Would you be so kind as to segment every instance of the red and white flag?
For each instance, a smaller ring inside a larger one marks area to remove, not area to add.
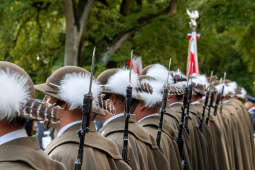
[[[196,34],[194,31],[192,34],[188,34],[189,44],[188,52],[187,65],[187,70],[186,74],[193,75],[191,74],[195,73],[199,74],[200,73],[199,70],[198,58],[197,47],[197,40],[201,39],[200,38],[200,34]]]
[[[136,57],[132,59],[132,70],[139,75],[141,74],[142,70],[142,61],[141,57]],[[129,59],[128,61],[128,65],[130,69],[130,67],[131,63]]]

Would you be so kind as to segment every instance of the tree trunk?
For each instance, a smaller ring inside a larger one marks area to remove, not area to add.
[[[84,41],[84,37],[86,32],[87,22],[89,14],[95,0],[89,0],[82,6],[76,6],[75,1],[69,0],[64,0],[65,17],[66,21],[66,33],[65,48],[64,65],[72,65],[77,66],[78,64],[78,60],[81,54],[81,48]]]

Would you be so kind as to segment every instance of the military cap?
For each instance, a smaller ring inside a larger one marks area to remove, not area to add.
[[[207,79],[205,75],[196,74],[192,74],[190,80],[191,78],[192,89],[194,93],[202,95],[205,95],[206,89],[207,89],[209,85]]]
[[[145,105],[149,107],[158,106],[162,102],[164,86],[165,84],[158,80],[150,76],[141,75],[139,76],[140,86],[138,90],[139,94],[145,103]],[[184,93],[184,89],[181,87],[180,87],[173,85],[169,85],[169,84],[166,86],[168,90],[168,96],[172,96],[183,95]]]
[[[56,98],[69,104],[69,109],[72,110],[78,108],[82,108],[84,95],[88,93],[89,91],[90,77],[91,73],[86,70],[82,68],[74,66],[65,66],[58,69],[50,75],[47,79],[45,83],[37,85],[35,85],[35,89],[45,94]],[[93,102],[92,106],[93,110],[94,111],[98,114],[105,114],[101,111],[95,111],[99,108],[99,104],[98,106],[99,100],[99,95],[101,91],[101,89],[100,85],[97,81],[93,79],[92,84],[92,89],[91,89],[93,97]]]
[[[171,71],[171,74],[173,78],[175,84],[176,83],[184,81],[187,81],[187,77],[178,69],[177,71]]]
[[[249,101],[255,103],[255,97],[248,95],[247,96],[247,101]]]
[[[15,64],[9,62],[1,61],[0,62],[0,82],[1,86],[0,91],[0,105],[1,103],[0,110],[0,120],[4,120],[11,121],[17,117],[20,117],[19,111],[23,104],[34,97],[35,93],[32,80],[31,79],[29,75],[21,68]]]
[[[242,99],[246,99],[247,95],[247,93],[245,89],[239,86],[237,86],[237,88],[235,90],[235,96]]]
[[[214,85],[218,83],[219,84],[217,81],[217,76],[216,75],[212,75],[214,76],[207,77],[207,82],[212,85]]]
[[[161,82],[152,77],[143,75],[140,75],[139,78],[140,84],[138,90],[139,95],[144,102],[146,107],[152,107],[159,106],[161,103],[162,102],[163,90],[164,83]]]
[[[215,86],[216,91],[219,93],[221,93],[221,92],[223,88],[224,85],[224,87],[223,96],[226,97],[226,96],[233,97],[235,94],[235,90],[237,87],[237,86],[236,82],[232,82],[228,80],[229,81],[227,81],[223,84],[224,83],[220,84],[217,84],[219,85]]]
[[[173,78],[171,74],[169,74],[169,70],[164,66],[160,64],[151,64],[153,65],[149,65],[145,67],[142,71],[141,75],[145,75],[150,76],[162,82],[166,82],[168,77],[168,84],[173,84],[174,82]]]
[[[130,70],[122,68],[112,68],[114,69],[110,69],[106,70],[100,74],[97,78],[97,80],[102,86],[102,92],[104,93],[115,94],[120,95],[124,97],[126,96],[126,90],[130,83],[129,80],[129,76]],[[139,82],[138,75],[133,71],[131,71],[131,86],[133,87],[132,96],[134,98],[140,100],[140,98],[137,92],[137,90],[139,86]]]

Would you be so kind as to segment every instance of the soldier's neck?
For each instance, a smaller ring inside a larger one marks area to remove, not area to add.
[[[194,95],[192,97],[192,102],[198,101],[201,100],[201,97]]]
[[[137,113],[136,116],[137,120],[139,120],[145,117],[146,116],[156,113],[159,113],[160,109],[159,107],[155,108],[146,108],[141,112]]]
[[[66,125],[79,120],[82,120],[82,114],[81,110],[76,109],[74,110],[67,110],[62,112],[60,116],[60,124],[58,129],[56,130],[58,130],[65,126]]]
[[[8,133],[18,130],[23,128],[23,126],[15,124],[11,124],[6,121],[2,120],[0,120],[0,136],[2,136]]]
[[[184,102],[181,100],[176,99],[178,98],[173,97],[172,98],[168,98],[167,103],[170,104],[177,102]]]

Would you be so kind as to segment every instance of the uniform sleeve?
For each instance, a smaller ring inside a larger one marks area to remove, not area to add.
[[[125,161],[121,160],[115,160],[115,162],[117,169],[115,170],[133,170],[131,168]]]
[[[15,169],[20,170],[33,170],[33,168],[26,164],[21,162],[0,162],[0,169],[3,170],[11,170]]]
[[[74,163],[76,159],[77,155],[77,151],[78,149],[77,145],[73,144],[63,144],[52,151],[49,156],[54,160],[55,160],[59,162],[63,163],[67,170],[68,169],[74,169]]]

